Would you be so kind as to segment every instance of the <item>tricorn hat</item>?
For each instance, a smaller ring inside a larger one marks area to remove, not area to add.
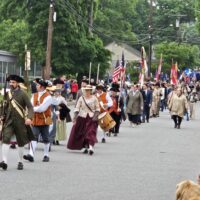
[[[110,91],[119,92],[119,87],[120,87],[118,83],[112,83]]]
[[[48,82],[42,79],[41,79],[36,83],[46,88],[48,86]]]
[[[24,79],[17,75],[9,75],[9,77],[7,77],[6,81],[14,80],[15,81],[19,83],[24,83]]]

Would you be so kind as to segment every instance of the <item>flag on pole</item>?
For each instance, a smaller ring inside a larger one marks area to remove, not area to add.
[[[141,50],[141,73],[139,77],[139,81],[141,85],[142,87],[144,83],[144,79],[148,76],[148,68],[146,58],[146,53],[144,47],[142,47]]]
[[[178,66],[177,61],[174,65],[172,62],[171,75],[171,84],[176,85],[178,81]]]
[[[115,67],[112,78],[113,83],[114,82],[118,82],[118,79],[120,79],[124,77],[125,75],[125,70],[124,66],[125,67],[124,52],[122,52],[122,56],[121,61],[118,60]]]
[[[162,53],[160,59],[160,60],[157,71],[156,77],[156,81],[159,81],[162,68],[162,60],[163,62],[162,57]]]

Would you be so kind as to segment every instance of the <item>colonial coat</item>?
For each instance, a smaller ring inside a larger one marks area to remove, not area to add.
[[[18,112],[13,106],[7,94],[7,104],[5,109],[7,111],[5,120],[2,131],[2,139],[3,143],[9,144],[11,139],[13,135],[15,135],[17,140],[18,146],[22,147],[23,146],[31,141],[34,137],[30,127],[25,125],[25,118],[22,118],[20,114]],[[24,91],[19,88],[11,92],[12,96],[12,98],[20,105],[19,109],[23,112],[22,108],[27,111],[27,118],[32,119],[33,117],[33,108],[28,96]]]
[[[132,115],[137,115],[141,114],[143,106],[143,98],[142,94],[138,89],[135,93],[132,91],[130,91],[127,97],[126,102],[127,107],[126,112],[127,113],[131,114]]]
[[[178,115],[179,117],[183,117],[185,112],[188,108],[188,104],[187,101],[186,96],[182,94],[183,95],[179,96],[176,94],[175,93],[172,97],[171,102],[170,100],[169,106],[168,106],[171,113],[171,115]]]

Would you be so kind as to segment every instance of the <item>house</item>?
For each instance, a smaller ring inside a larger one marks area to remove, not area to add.
[[[0,84],[2,85],[5,81],[5,75],[8,74],[17,74],[16,68],[17,58],[14,54],[11,53],[6,51],[0,50]]]
[[[128,45],[123,43],[121,44],[115,43],[117,42],[113,42],[104,47],[111,52],[111,68],[115,67],[118,60],[121,60],[122,56],[122,51],[124,54],[125,60],[127,63],[134,62],[140,62],[141,58],[141,52]]]

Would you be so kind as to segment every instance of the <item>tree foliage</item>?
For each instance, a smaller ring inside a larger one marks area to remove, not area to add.
[[[200,5],[199,1],[184,0],[158,0],[152,1],[156,4],[150,10],[149,0],[72,0],[55,0],[55,10],[57,13],[57,21],[53,23],[54,28],[53,30],[52,61],[53,73],[58,74],[88,74],[89,62],[93,62],[93,76],[95,76],[98,63],[101,63],[100,74],[103,76],[109,66],[110,53],[103,46],[109,42],[115,41],[119,43],[125,43],[139,49],[144,45],[148,51],[150,39],[150,32],[152,35],[152,41],[156,51],[156,57],[159,58],[161,52],[163,54],[166,65],[170,67],[172,58],[180,63],[181,66],[188,65],[194,66],[199,63],[198,57],[199,55],[199,48],[195,44],[199,45],[200,39],[196,27],[200,32],[200,27],[199,23],[195,24],[195,13],[200,22]],[[0,49],[8,50],[19,56],[20,63],[24,63],[23,59],[24,47],[26,43],[31,51],[32,60],[45,64],[49,7],[49,1],[27,0],[1,0],[0,3],[0,39]],[[175,23],[180,16],[180,28],[176,28]],[[94,22],[89,21],[93,7],[93,11],[92,15]],[[92,29],[93,34],[91,35],[88,29]],[[152,11],[152,21],[149,19]]]
[[[99,0],[99,5],[95,21],[95,25],[97,32],[104,33],[98,35],[103,39],[105,43],[108,43],[113,41],[120,42],[128,42],[129,44],[133,44],[136,40],[136,36],[132,30],[133,28],[131,23],[130,23],[132,18],[134,17],[135,11],[135,6],[138,0],[122,0],[124,1],[118,0],[101,0],[100,2]]]
[[[110,53],[104,49],[103,44],[97,36],[91,37],[88,33],[88,19],[90,8],[89,1],[82,0],[76,1],[56,0],[55,10],[57,13],[57,20],[54,24],[52,52],[52,62],[53,72],[56,74],[79,73],[83,74],[88,72],[89,64],[91,62],[95,65],[101,62],[101,69],[104,74],[109,65]],[[25,15],[21,16],[27,29],[24,30],[23,26],[18,26],[22,30],[15,30],[17,34],[22,36],[21,40],[17,39],[16,43],[23,46],[27,43],[32,55],[32,59],[33,59],[45,64],[45,56],[47,40],[48,17],[49,13],[49,1],[44,1],[30,0],[25,2],[14,0],[16,1],[3,0],[0,4],[0,11],[4,11],[1,17],[3,20],[12,19],[13,23],[17,23],[19,18],[16,11]],[[0,47],[13,52],[16,53],[8,40],[6,44],[0,45]],[[93,1],[94,5],[94,11],[96,10],[98,1]],[[16,39],[10,34],[8,38],[12,41]],[[23,35],[29,37],[25,40],[21,41],[23,39]],[[0,35],[4,33],[0,30]],[[23,49],[18,49],[20,53]],[[1,43],[4,43],[3,39]]]
[[[175,42],[169,42],[171,43],[165,42],[166,43],[161,43],[157,45],[156,45],[155,49],[157,57],[157,60],[162,53],[163,57],[163,68],[164,70],[169,72],[170,71],[172,60],[174,63],[177,62],[180,68],[186,67],[190,67],[192,68],[196,66],[194,65],[199,65],[200,63],[199,57],[200,55],[200,50],[198,46],[196,45],[183,44],[177,45],[177,43]]]
[[[29,37],[28,26],[25,20],[18,20],[14,22],[10,19],[7,20],[3,20],[1,24],[0,22],[0,39],[1,37],[0,44],[0,49],[11,51],[18,56],[19,60],[19,64],[22,65],[23,63],[25,49],[25,45],[27,42]]]

